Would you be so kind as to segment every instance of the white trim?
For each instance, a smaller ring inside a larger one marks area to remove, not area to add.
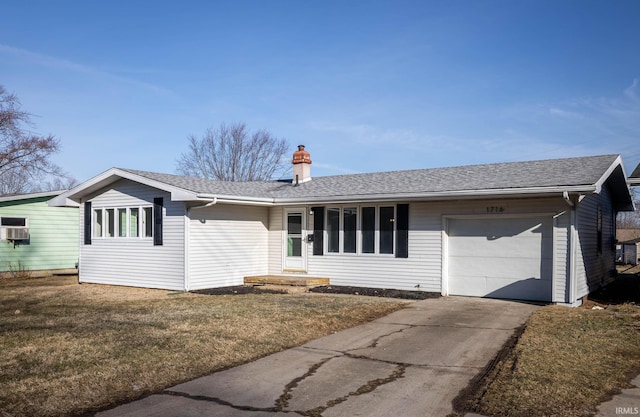
[[[556,267],[555,251],[556,241],[555,228],[557,212],[535,212],[535,213],[481,214],[442,214],[442,226],[441,239],[442,251],[441,270],[441,296],[449,296],[449,220],[453,220],[458,219],[462,220],[487,219],[495,220],[504,219],[535,219],[552,220],[552,253],[554,254],[552,260],[552,288],[551,299],[553,300],[555,296],[553,292],[555,288],[554,283],[555,265]]]
[[[449,245],[448,241],[449,237],[449,218],[445,216],[442,216],[441,222],[441,244],[442,248],[441,255],[441,296],[447,296],[449,292],[449,264],[448,259]]]
[[[20,215],[4,215],[0,216],[0,227],[7,228],[29,228],[29,218],[28,216]],[[5,219],[3,218],[20,219],[24,219],[25,221],[25,225],[23,226],[18,226],[2,225],[2,219]]]
[[[552,278],[551,289],[551,301],[555,303],[558,302],[564,302],[564,300],[559,300],[556,298],[557,282],[557,265],[558,259],[556,252],[557,233],[558,223],[558,215],[554,215],[552,218],[552,267],[551,280]]]
[[[153,218],[154,214],[153,205],[146,204],[142,205],[100,206],[97,207],[92,204],[91,223],[91,233],[92,239],[105,240],[149,240],[153,239]],[[120,227],[118,212],[122,209],[126,210],[126,236],[119,236],[119,225]],[[138,209],[138,219],[137,236],[131,236],[131,227],[130,222],[132,209]],[[106,214],[107,210],[113,210],[113,214],[114,236],[107,236],[108,223]],[[95,215],[99,210],[102,214],[102,227],[100,236],[95,236]],[[145,236],[146,232],[146,228],[145,209],[151,209],[151,221],[152,227],[151,232],[151,236]]]
[[[306,273],[308,270],[308,250],[306,242],[307,238],[307,217],[308,215],[306,207],[291,207],[283,210],[283,217],[282,221],[283,226],[281,232],[281,239],[280,243],[282,252],[282,272],[295,272]],[[291,266],[287,266],[288,250],[288,214],[301,214],[301,264],[299,267],[295,265]]]
[[[509,189],[467,190],[458,191],[401,193],[385,194],[371,194],[359,195],[307,197],[293,198],[273,198],[273,205],[281,205],[305,203],[311,204],[322,203],[363,203],[370,202],[403,201],[420,201],[437,200],[460,199],[484,199],[489,196],[502,197],[526,195],[530,197],[546,197],[561,194],[565,191],[572,192],[595,192],[595,185],[583,185],[585,186],[561,187],[541,187],[531,188]]]
[[[123,170],[116,168],[112,168],[104,172],[67,191],[52,199],[47,203],[51,206],[67,206],[72,202],[76,205],[80,199],[91,193],[99,190],[121,179],[126,179],[161,190],[171,193],[171,201],[187,201],[198,200],[197,193],[154,180]]]
[[[189,261],[190,223],[190,208],[184,203],[184,212],[183,219],[184,223],[183,228],[184,248],[183,252],[184,272],[184,279],[183,283],[184,287],[184,291],[190,291],[190,268]]]
[[[608,179],[615,169],[619,166],[622,170],[623,178],[627,178],[622,161],[621,157],[622,156],[618,155],[612,164],[608,168],[595,184],[595,193],[600,193],[603,185]]]
[[[575,206],[570,209],[570,228],[568,245],[569,245],[568,251],[569,257],[569,288],[567,292],[569,295],[569,305],[575,304],[577,295],[576,260],[576,254],[577,250],[576,246],[577,238],[577,229],[576,225],[577,221],[576,207]]]

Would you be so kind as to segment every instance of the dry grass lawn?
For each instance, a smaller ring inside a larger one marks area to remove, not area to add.
[[[481,414],[496,417],[528,417],[533,416],[576,417],[593,415],[596,406],[607,400],[620,389],[628,387],[628,381],[640,371],[640,307],[632,304],[610,305],[603,310],[591,310],[591,303],[585,307],[572,309],[560,306],[550,306],[540,309],[531,316],[522,335],[515,346],[484,380],[480,387],[461,409],[471,410]]]
[[[305,342],[311,339],[375,319],[403,307],[405,303],[394,300],[352,296],[254,294],[230,296],[211,296],[167,291],[80,284],[72,278],[0,279],[0,383],[0,416],[54,416],[81,415],[141,397],[177,383],[249,361]]]

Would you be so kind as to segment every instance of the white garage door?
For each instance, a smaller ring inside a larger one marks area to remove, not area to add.
[[[450,295],[460,295],[528,300],[551,301],[552,257],[552,221],[548,218],[521,218],[503,219],[450,219],[448,223],[448,289]]]

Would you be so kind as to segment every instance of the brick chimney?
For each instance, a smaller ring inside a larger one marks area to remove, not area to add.
[[[311,161],[309,152],[306,151],[304,145],[299,145],[298,150],[293,153],[293,158],[292,162],[293,166],[293,180],[292,182],[295,186],[296,184],[306,182],[311,180],[310,167],[312,161]]]

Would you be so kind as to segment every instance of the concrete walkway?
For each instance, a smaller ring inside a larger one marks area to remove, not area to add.
[[[412,302],[409,307],[372,322],[312,341],[302,346],[271,355],[262,359],[169,388],[162,393],[100,413],[99,417],[146,416],[166,417],[173,416],[228,416],[307,415],[328,417],[337,416],[402,416],[406,417],[445,416],[452,411],[452,401],[477,373],[493,358],[504,343],[538,306],[528,304],[497,300],[453,297]]]
[[[626,415],[640,415],[640,374],[630,382],[636,387],[628,389],[625,389],[619,394],[615,396],[609,401],[605,402],[598,407],[596,417],[610,417]]]

